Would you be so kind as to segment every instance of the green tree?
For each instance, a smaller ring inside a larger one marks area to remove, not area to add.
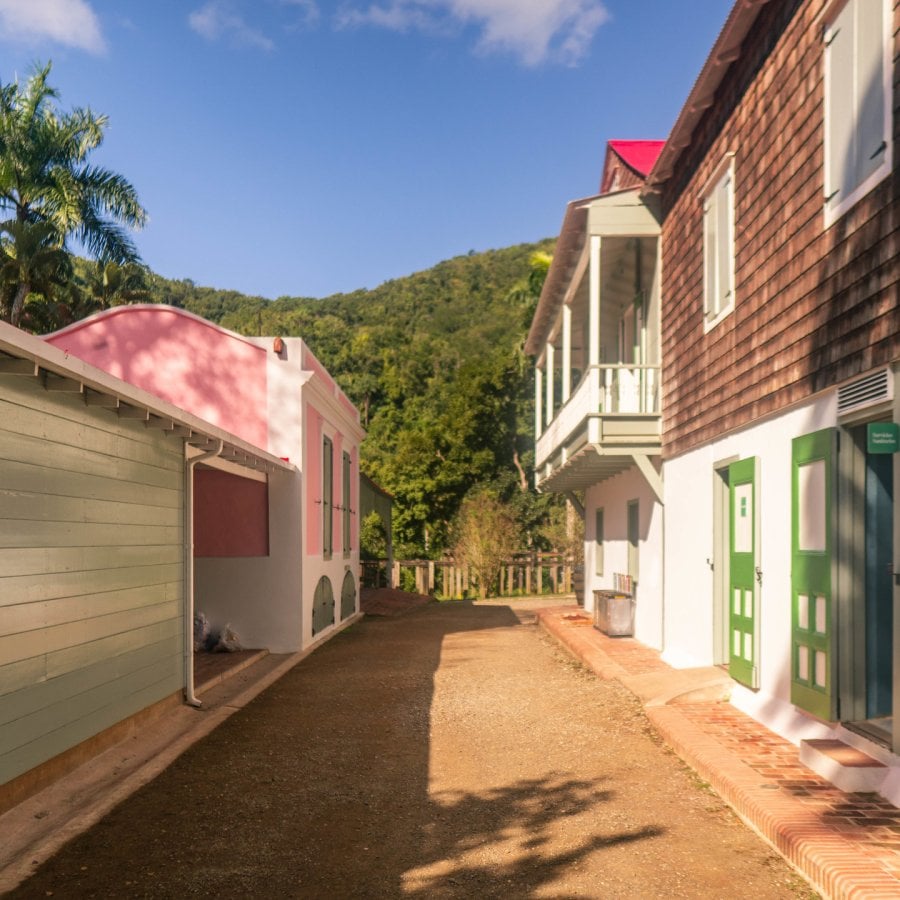
[[[132,185],[120,175],[90,163],[90,155],[101,145],[108,118],[83,108],[61,113],[54,107],[58,94],[48,83],[51,63],[36,69],[23,89],[17,81],[0,87],[0,213],[22,225],[45,225],[41,240],[47,250],[53,244],[62,251],[70,252],[68,241],[75,238],[92,256],[107,262],[125,263],[138,261],[138,253],[125,228],[142,228],[147,216]],[[18,325],[31,287],[20,282],[16,294],[22,293],[23,301],[10,304],[9,321]],[[15,233],[8,229],[6,234],[13,243],[27,232]]]
[[[91,312],[131,303],[148,302],[151,298],[146,267],[132,262],[121,264],[111,261],[98,260],[89,268],[84,280],[83,289]]]
[[[49,222],[22,222],[10,220],[0,224],[0,309],[3,319],[17,325],[21,319],[27,297],[34,292],[50,299],[56,290],[66,284],[72,273],[71,257],[58,246],[56,231]]]
[[[519,537],[514,519],[505,505],[488,491],[480,490],[467,497],[461,504],[455,527],[454,555],[460,564],[469,566],[476,574],[480,599],[484,600],[493,588],[502,564],[518,549]]]

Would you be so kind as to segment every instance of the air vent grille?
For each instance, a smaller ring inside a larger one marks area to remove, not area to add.
[[[843,415],[853,411],[888,401],[893,400],[892,380],[888,369],[882,369],[845,385],[838,389],[838,415]]]

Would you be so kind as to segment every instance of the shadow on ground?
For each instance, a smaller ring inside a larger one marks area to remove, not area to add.
[[[365,619],[327,643],[85,834],[73,841],[10,897],[78,896],[181,897],[186,895],[336,897],[532,896],[585,854],[621,844],[651,839],[663,832],[659,827],[630,827],[603,834],[581,833],[578,842],[563,847],[551,837],[556,823],[606,804],[613,795],[605,784],[553,775],[490,787],[480,792],[428,794],[432,698],[443,643],[449,634],[521,627],[510,607],[434,603],[396,619]]]

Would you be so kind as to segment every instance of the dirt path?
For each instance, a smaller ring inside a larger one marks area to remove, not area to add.
[[[809,897],[791,871],[654,739],[638,705],[623,689],[586,673],[539,631],[527,609],[454,603],[430,605],[394,619],[366,619],[320,649],[86,834],[66,847],[11,897],[175,897],[444,898]]]

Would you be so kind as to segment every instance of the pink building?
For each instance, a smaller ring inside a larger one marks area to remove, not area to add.
[[[46,341],[61,350],[146,391],[290,463],[296,468],[276,475],[239,465],[220,453],[197,464],[191,496],[193,503],[195,609],[204,612],[214,626],[230,623],[245,645],[286,653],[309,647],[358,612],[359,524],[359,445],[364,435],[357,411],[301,338],[245,338],[182,310],[158,304],[116,307],[47,336]]]

